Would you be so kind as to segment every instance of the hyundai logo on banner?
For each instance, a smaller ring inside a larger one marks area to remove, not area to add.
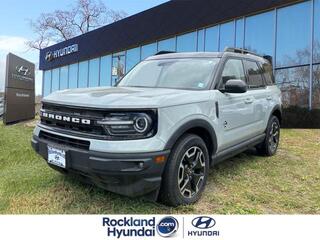
[[[194,218],[191,222],[193,229],[192,227],[186,230],[186,236],[191,237],[218,237],[220,236],[220,232],[214,228],[212,228],[216,225],[216,221],[211,217],[205,216],[201,216]]]
[[[195,227],[201,229],[205,229],[212,228],[216,223],[214,219],[210,217],[201,216],[203,217],[198,217],[194,219],[193,218],[192,225]]]

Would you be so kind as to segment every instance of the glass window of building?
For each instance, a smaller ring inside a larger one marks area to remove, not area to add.
[[[313,85],[312,90],[313,94],[312,103],[312,108],[315,109],[320,109],[320,65],[317,65],[313,66]]]
[[[51,92],[51,70],[46,70],[48,71],[44,71],[43,80],[43,85],[44,83],[43,90],[43,95],[44,97],[50,94]]]
[[[61,67],[60,70],[60,90],[63,90],[68,88],[68,66],[63,66],[65,67]]]
[[[234,21],[230,22],[220,25],[220,37],[219,50],[222,51],[227,47],[234,47],[235,38],[235,34],[234,29],[235,31],[234,25]]]
[[[197,47],[197,51],[200,52],[204,52],[205,50],[205,30],[203,29],[201,30],[199,30],[197,34],[198,34]]]
[[[303,66],[305,67],[290,68],[278,70],[276,72],[276,82],[278,86],[282,92],[282,100],[284,108],[291,106],[300,106],[298,107],[308,108],[309,104],[308,102],[309,96],[309,66]]]
[[[313,55],[313,59],[314,63],[320,63],[320,0],[315,0],[314,5],[314,38]]]
[[[263,55],[267,55],[274,56],[274,16],[275,12],[271,11],[246,18],[245,31],[245,48],[249,50],[257,53]]]
[[[206,29],[205,38],[205,51],[211,52],[215,52],[219,50],[218,48],[219,44],[219,27],[217,26],[213,27],[211,27]]]
[[[155,55],[157,52],[157,43],[153,43],[151,44],[145,45],[141,47],[141,60],[143,60],[150,56]]]
[[[79,88],[84,88],[88,87],[88,61],[83,61],[85,62],[80,62],[79,65],[79,79],[78,84],[79,82]]]
[[[260,68],[256,62],[252,61],[246,61],[245,59],[244,64],[248,76],[247,83],[248,87],[251,88],[257,88],[265,86],[262,76],[262,72],[261,72]]]
[[[194,32],[190,33],[178,36],[177,39],[177,52],[193,52],[197,51],[197,32]]]
[[[236,80],[240,79],[244,81],[245,81],[245,75],[242,61],[237,59],[231,59],[227,61],[224,67],[224,69],[222,73],[222,86],[220,87],[224,88],[224,86],[228,80]]]
[[[89,87],[95,87],[99,86],[99,70],[100,60],[101,59],[97,58],[89,61]]]
[[[126,72],[129,72],[136,64],[140,62],[140,47],[136,47],[138,48],[132,48],[134,49],[127,50],[126,55]]]
[[[309,63],[310,57],[310,46],[311,24],[311,1],[307,1],[302,3],[296,4],[291,6],[278,9],[277,26],[277,37],[276,60],[276,64],[278,67],[287,66],[292,66],[301,64],[305,64]]]
[[[244,48],[244,20],[243,18],[241,19],[236,20],[236,47],[239,48]]]
[[[101,58],[100,67],[100,86],[111,86],[111,79],[112,57],[113,56],[109,55]]]
[[[52,71],[52,85],[51,85],[52,87],[51,92],[53,92],[59,90],[59,77],[60,69],[58,68],[54,69]]]
[[[174,37],[175,38],[166,39],[158,42],[158,51],[176,51],[176,38]]]
[[[78,63],[74,64],[73,64],[69,66],[69,88],[72,89],[77,88],[78,86]]]

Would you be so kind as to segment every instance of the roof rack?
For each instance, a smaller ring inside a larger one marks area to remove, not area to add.
[[[161,55],[166,54],[175,53],[177,52],[171,51],[160,51],[154,55]]]
[[[267,60],[271,63],[272,63],[272,56],[268,55],[260,55],[254,52],[250,51],[246,49],[240,48],[236,48],[226,47],[224,50],[224,52],[228,52],[244,54],[248,54],[256,56],[261,57]]]

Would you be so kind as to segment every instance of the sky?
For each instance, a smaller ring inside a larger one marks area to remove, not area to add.
[[[75,4],[77,0],[27,0],[29,1],[21,0],[0,0],[0,92],[4,90],[5,68],[6,55],[11,52],[38,65],[39,59],[39,52],[35,50],[31,50],[26,46],[25,42],[34,38],[35,36],[30,27],[28,21],[30,19],[35,20],[42,13],[49,13],[55,10],[64,10],[69,9],[69,6]],[[106,6],[114,10],[122,10],[131,15],[135,14],[168,1],[169,0],[101,0]],[[36,73],[36,94],[41,94],[42,85],[42,72],[37,70]]]

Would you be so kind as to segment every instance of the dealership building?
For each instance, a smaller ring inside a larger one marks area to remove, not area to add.
[[[244,48],[262,55],[271,55],[276,81],[283,93],[284,108],[301,108],[311,110],[320,110],[320,0],[299,1],[287,0],[173,0],[90,32],[41,50],[40,55],[40,68],[43,72],[43,97],[55,91],[64,89],[94,87],[99,86],[111,86],[134,66],[144,59],[161,51],[185,52],[222,51],[227,47]]]

